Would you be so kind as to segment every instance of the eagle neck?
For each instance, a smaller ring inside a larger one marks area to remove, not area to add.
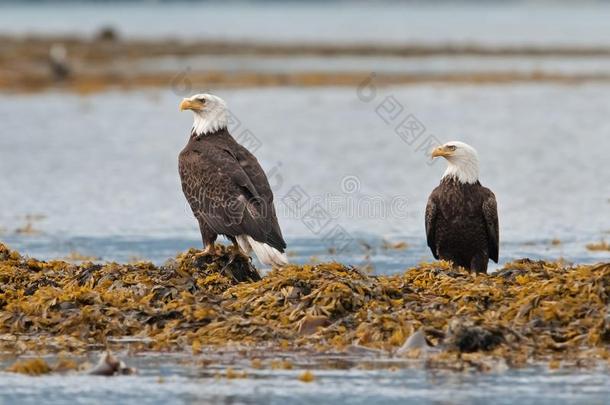
[[[443,179],[448,178],[453,178],[461,183],[474,184],[478,182],[479,176],[479,169],[478,160],[472,158],[468,159],[461,159],[457,161],[448,161],[448,165],[446,170],[443,176]]]
[[[453,176],[443,176],[440,183],[441,185],[453,187],[479,186],[481,185],[479,180],[476,181],[472,183],[467,183],[460,181],[457,177]],[[467,189],[471,190],[471,187]]]
[[[229,135],[227,128],[221,128],[213,132],[209,132],[204,134],[198,134],[193,130],[191,133],[191,139],[196,139],[194,140],[205,138],[210,138],[221,137]]]
[[[205,115],[198,113],[194,113],[194,120],[192,129],[192,133],[198,136],[211,134],[223,129],[226,129],[228,124],[228,118],[225,110],[220,110],[218,111],[207,111]]]

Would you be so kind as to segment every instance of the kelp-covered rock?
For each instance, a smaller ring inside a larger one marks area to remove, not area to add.
[[[476,275],[453,269],[445,262],[422,265],[394,276],[369,276],[353,268],[336,263],[286,267],[258,280],[258,275],[239,268],[247,258],[235,259],[226,250],[211,258],[191,249],[160,268],[148,263],[126,264],[71,264],[59,261],[44,262],[23,257],[0,245],[0,349],[10,352],[76,350],[127,347],[132,350],[192,350],[195,354],[205,346],[222,346],[232,343],[262,346],[276,349],[305,348],[322,351],[352,350],[357,346],[394,353],[416,331],[421,330],[433,349],[428,351],[437,363],[448,357],[481,355],[505,359],[509,365],[519,366],[531,359],[551,359],[608,358],[610,345],[610,263],[580,266],[524,260],[510,263],[494,275]],[[238,274],[249,275],[249,282],[239,282]]]

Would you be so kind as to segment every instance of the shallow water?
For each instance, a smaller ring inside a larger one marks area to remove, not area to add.
[[[530,58],[526,57],[466,56],[395,57],[363,56],[359,57],[355,56],[330,57],[300,56],[280,57],[248,55],[233,56],[219,55],[207,55],[192,57],[167,57],[141,61],[115,62],[112,68],[146,72],[171,72],[192,70],[201,71],[221,71],[226,73],[241,72],[287,73],[300,72],[310,73],[315,72],[333,73],[352,72],[358,73],[371,72],[394,74],[451,75],[471,73],[540,73],[570,75],[601,75],[610,73],[610,56],[568,58],[564,57],[552,57]]]
[[[551,371],[545,366],[530,367],[525,369],[484,373],[459,373],[436,370],[426,370],[397,359],[369,359],[366,369],[356,367],[359,359],[336,357],[332,360],[319,358],[297,358],[293,370],[252,369],[249,361],[238,358],[205,366],[195,360],[178,356],[149,356],[123,358],[131,366],[139,369],[137,376],[105,377],[78,375],[63,376],[59,375],[32,377],[0,372],[0,403],[38,403],[42,401],[56,403],[122,403],[126,404],[155,403],[193,403],[197,402],[235,404],[331,403],[343,402],[360,404],[414,403],[435,404],[442,403],[457,404],[464,403],[483,404],[491,402],[501,404],[569,404],[574,403],[605,404],[610,393],[606,370]],[[246,371],[248,378],[242,379],[218,378],[229,368]],[[315,380],[310,383],[301,382],[298,378],[306,369],[313,369]],[[325,366],[330,363],[343,364],[344,369]]]
[[[395,272],[432,257],[425,246],[423,213],[428,195],[438,182],[445,163],[427,159],[428,141],[462,139],[480,150],[481,182],[492,189],[498,198],[501,228],[501,263],[521,257],[556,259],[562,257],[574,262],[594,262],[609,259],[609,252],[589,252],[584,244],[610,238],[610,167],[606,160],[610,142],[608,85],[575,86],[541,85],[495,86],[423,86],[378,88],[374,101],[362,101],[356,89],[348,88],[216,90],[227,100],[240,125],[232,129],[238,138],[249,129],[248,142],[268,173],[275,192],[279,218],[294,262],[307,262],[313,257],[323,260],[335,258],[348,263],[362,263],[369,254],[379,273]],[[177,171],[177,155],[186,142],[192,118],[189,113],[178,113],[177,105],[185,90],[169,83],[167,91],[113,92],[82,96],[52,92],[33,95],[0,95],[0,142],[1,238],[24,253],[44,258],[64,257],[73,251],[107,260],[149,259],[159,262],[190,246],[200,247],[198,230],[181,192]],[[410,146],[393,131],[397,123],[411,113],[426,127],[419,140]],[[284,199],[297,189],[310,197],[300,210],[294,210]],[[404,108],[394,121],[379,112],[393,99]],[[318,204],[326,211],[324,223],[311,223],[309,210]],[[383,239],[408,242],[407,250],[381,249]],[[331,233],[338,226],[345,230],[346,240]],[[329,255],[328,247],[340,250],[338,255]]]

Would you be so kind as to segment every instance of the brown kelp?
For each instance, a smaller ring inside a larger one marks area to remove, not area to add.
[[[610,243],[609,243],[602,239],[600,242],[586,244],[586,248],[591,251],[610,251]]]
[[[532,359],[586,365],[589,360],[607,361],[610,356],[610,263],[583,265],[524,260],[510,263],[493,275],[477,275],[453,268],[446,262],[424,264],[393,276],[374,276],[338,263],[295,266],[273,271],[261,280],[258,275],[239,268],[245,259],[232,257],[227,250],[210,257],[192,249],[161,266],[143,262],[131,264],[46,262],[24,257],[0,244],[0,350],[13,354],[116,349],[200,352],[204,347],[234,344],[278,350],[344,351],[353,352],[358,350],[423,358],[429,365],[442,367],[453,364],[456,360],[476,362],[484,358],[502,360],[510,366],[521,366]],[[421,334],[418,345],[397,351],[416,332]]]

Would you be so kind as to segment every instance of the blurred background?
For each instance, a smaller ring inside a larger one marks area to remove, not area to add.
[[[202,247],[197,225],[181,192],[176,158],[188,139],[193,116],[177,112],[181,97],[210,91],[226,99],[232,113],[231,133],[257,155],[274,188],[279,218],[292,260],[301,263],[329,259],[367,267],[375,273],[392,273],[433,258],[425,245],[424,214],[426,200],[444,172],[445,162],[431,162],[427,154],[435,144],[461,139],[479,149],[482,182],[497,194],[501,229],[501,263],[523,257],[590,262],[610,259],[610,119],[610,1],[454,1],[450,2],[372,1],[243,1],[239,2],[155,1],[0,1],[0,239],[23,253],[37,257],[75,260],[150,260],[159,263],[190,247]],[[299,207],[288,204],[297,195]]]

